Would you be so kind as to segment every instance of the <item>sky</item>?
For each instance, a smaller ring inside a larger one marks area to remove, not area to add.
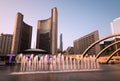
[[[114,19],[120,17],[120,0],[0,0],[0,33],[9,34],[13,34],[15,21],[15,17],[18,12],[22,13],[24,16],[24,22],[32,26],[33,26],[32,43],[32,47],[34,47],[34,45],[36,42],[37,21],[39,20],[43,20],[49,18],[51,15],[51,9],[55,7],[57,8],[58,12],[58,49],[59,47],[59,37],[62,32],[63,38],[63,47],[64,51],[68,46],[73,46],[73,41],[96,30],[100,31],[99,32],[99,37],[101,38],[111,35],[111,31],[110,24]]]

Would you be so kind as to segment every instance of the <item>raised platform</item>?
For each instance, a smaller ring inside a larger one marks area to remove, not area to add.
[[[101,71],[103,69],[85,69],[81,70],[71,70],[59,71],[37,71],[25,72],[13,72],[9,74],[12,75],[18,75],[29,74],[33,74],[46,73],[64,73],[77,72],[83,72],[96,71]]]

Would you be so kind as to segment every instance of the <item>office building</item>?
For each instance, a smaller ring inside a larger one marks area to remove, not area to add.
[[[74,54],[74,47],[69,46],[66,50],[66,54]]]
[[[24,16],[20,13],[17,13],[15,22],[14,31],[12,45],[11,53],[13,54],[17,54],[25,50],[25,49],[29,49],[31,47],[31,43],[32,31],[32,26],[29,25],[24,22],[23,19]]]
[[[110,23],[112,34],[120,34],[120,17],[119,17],[115,19]],[[117,41],[118,38],[120,38],[120,36],[116,36],[118,37],[113,37],[113,40],[116,41]],[[117,49],[120,47],[116,44],[115,47]],[[120,55],[118,52],[117,55]]]
[[[89,46],[96,41],[99,40],[99,35],[98,30],[95,31],[82,37],[77,39],[77,40],[74,41],[74,53],[77,54],[82,54],[85,50],[85,49],[89,48],[87,47]],[[87,54],[92,55],[93,55],[97,54],[100,50],[100,45],[98,44],[96,45],[90,49],[87,53]]]
[[[119,33],[120,35],[120,17],[119,17],[115,19],[110,23],[112,34],[118,34]]]
[[[38,20],[37,31],[37,37],[36,44],[36,48],[45,50],[50,54],[56,54],[57,50],[57,18],[58,16],[57,12],[57,8],[53,8],[51,12],[51,17],[47,19],[43,20]]]
[[[6,56],[6,55],[11,53],[11,48],[13,35],[11,34],[5,34],[1,33],[0,36],[0,55],[2,56]]]

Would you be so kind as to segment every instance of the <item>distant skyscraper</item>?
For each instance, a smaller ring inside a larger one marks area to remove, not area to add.
[[[85,50],[85,48],[86,50],[88,46],[89,46],[96,41],[99,40],[99,34],[97,29],[96,31],[95,31],[80,38],[74,41],[74,53],[77,54],[82,54]],[[89,50],[88,53],[88,54],[92,55],[97,54],[100,50],[100,45],[98,44],[96,45]]]
[[[11,53],[16,54],[17,54],[25,50],[26,49],[30,48],[31,47],[31,43],[32,31],[32,26],[31,26],[27,24],[23,21],[23,15],[21,13],[17,13],[16,18],[14,29],[14,33],[13,37],[12,46]]]
[[[1,34],[0,37],[0,54],[5,55],[9,54],[10,52],[11,54],[11,48],[13,35],[9,34]]]
[[[62,38],[62,34],[60,34],[60,51],[63,51],[63,43]]]
[[[36,48],[42,49],[45,50],[50,54],[55,54],[57,51],[57,18],[58,16],[57,12],[57,8],[53,8],[51,13],[51,17],[45,20],[38,20],[37,31],[37,35]]]
[[[118,34],[119,33],[120,35],[120,17],[115,19],[110,23],[111,27],[112,34]]]

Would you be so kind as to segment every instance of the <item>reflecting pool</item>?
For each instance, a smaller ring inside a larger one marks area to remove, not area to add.
[[[110,65],[103,64],[105,65],[100,65],[102,69],[101,71],[96,71],[88,72],[90,71],[78,72],[72,72],[66,73],[68,72],[62,73],[44,73],[30,74],[14,75],[10,75],[10,73],[16,71],[17,66],[0,66],[0,81],[120,81],[120,64],[108,64]]]

